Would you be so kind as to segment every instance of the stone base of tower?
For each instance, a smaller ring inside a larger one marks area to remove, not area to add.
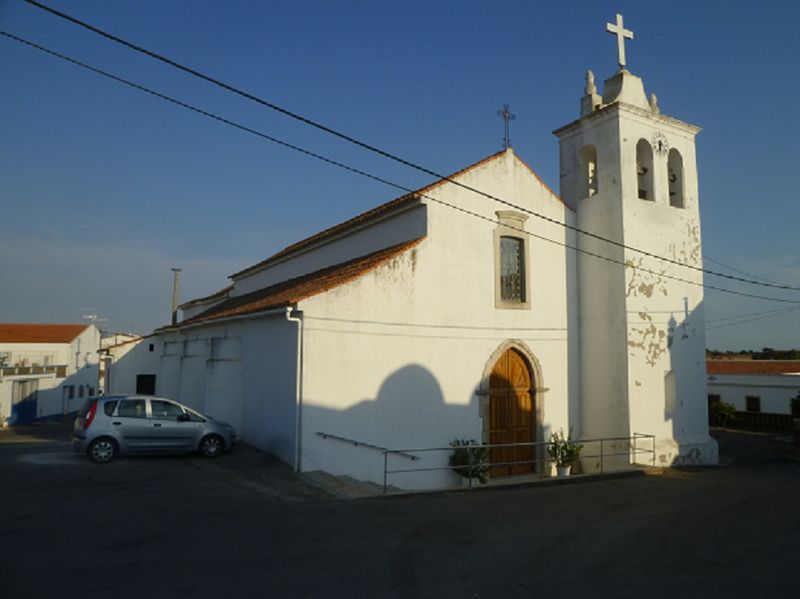
[[[602,449],[597,442],[585,441],[580,461],[580,471],[585,474],[592,474],[625,471],[637,466],[653,466],[662,468],[696,466],[717,465],[719,460],[717,440],[708,435],[685,437],[681,439],[665,438],[655,440],[655,460],[653,460],[653,443],[651,439],[640,437],[634,446],[630,441],[604,441]]]
[[[673,467],[717,465],[719,461],[718,445],[716,440],[709,435],[703,435],[695,437],[687,437],[676,439],[656,439],[656,446],[655,467]]]

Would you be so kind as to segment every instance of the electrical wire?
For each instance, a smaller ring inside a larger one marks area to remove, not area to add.
[[[781,284],[773,280],[740,270],[723,263],[719,261],[704,254],[703,259],[714,263],[722,267],[730,270],[739,274],[743,275],[752,279],[757,279],[768,283]]]
[[[751,318],[714,326],[706,327],[706,331],[711,331],[726,328],[733,326],[739,326],[748,323],[762,320],[795,312],[800,311],[800,308],[794,308],[783,311],[781,311],[771,314],[766,314]]]
[[[751,285],[791,291],[800,291],[800,287],[784,284],[769,283],[722,273],[669,258],[603,236],[518,205],[460,182],[440,173],[367,143],[245,91],[199,71],[98,28],[86,22],[34,0],[24,0],[29,4],[114,42],[159,61],[286,116],[405,166],[447,182],[514,209],[588,237],[671,264],[706,274]]]
[[[191,111],[306,155],[337,167],[404,191],[463,213],[499,225],[498,220],[447,202],[404,186],[310,151],[208,111],[199,108],[75,59],[0,29],[0,35],[82,68]],[[792,300],[748,293],[722,288],[638,266],[627,264],[622,261],[539,235],[514,226],[506,227],[530,237],[568,249],[611,263],[668,279],[725,293],[761,300],[793,304],[800,304],[800,300]]]

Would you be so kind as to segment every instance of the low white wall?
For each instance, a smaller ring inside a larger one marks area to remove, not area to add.
[[[800,375],[731,375],[717,374],[708,376],[708,395],[719,395],[721,400],[732,405],[739,411],[746,411],[746,396],[760,396],[761,412],[779,414],[791,414],[791,408],[790,400],[800,394]]]

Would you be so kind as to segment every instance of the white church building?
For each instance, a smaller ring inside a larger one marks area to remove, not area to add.
[[[654,96],[647,99],[642,80],[625,69],[624,52],[620,51],[620,69],[604,82],[601,94],[588,73],[578,119],[556,130],[560,153],[560,195],[554,193],[510,147],[443,179],[298,242],[231,276],[231,284],[213,295],[184,303],[182,320],[155,332],[114,363],[110,392],[135,392],[138,379],[152,390],[232,423],[242,440],[274,454],[301,471],[320,471],[383,483],[385,449],[442,448],[455,438],[494,444],[542,442],[561,428],[579,439],[609,439],[603,451],[623,455],[604,467],[623,467],[634,461],[659,465],[717,463],[717,443],[708,435],[701,247],[695,141],[699,128],[661,113]],[[409,488],[458,485],[458,477],[448,470],[427,470],[447,465],[448,451],[389,455],[389,469],[422,469],[426,471],[392,475],[389,484]],[[491,477],[550,472],[544,446],[490,451],[492,463],[522,460],[528,463],[492,468]],[[654,454],[630,453],[634,435],[653,435],[639,446],[654,449]],[[584,460],[584,471],[599,468],[595,458]],[[583,454],[596,456],[598,448],[587,441]],[[621,50],[625,31],[618,20]]]

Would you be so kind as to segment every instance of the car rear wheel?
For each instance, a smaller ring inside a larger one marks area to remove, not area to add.
[[[208,435],[201,440],[200,445],[200,452],[203,457],[210,458],[217,457],[223,453],[224,449],[224,440],[218,435]]]
[[[107,463],[113,458],[117,450],[115,442],[111,439],[106,437],[102,437],[93,441],[88,448],[88,453],[91,459],[96,463]]]

